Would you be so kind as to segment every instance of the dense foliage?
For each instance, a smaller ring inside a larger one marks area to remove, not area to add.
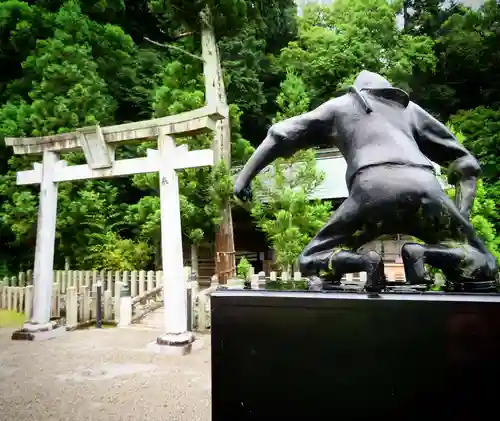
[[[331,211],[331,203],[318,200],[309,200],[312,194],[324,179],[324,174],[316,168],[315,152],[312,148],[304,151],[300,151],[289,158],[278,158],[268,170],[261,173],[254,183],[255,196],[251,206],[251,214],[255,220],[257,225],[266,235],[269,243],[276,253],[275,262],[282,268],[290,272],[300,253],[326,221]],[[279,110],[273,122],[276,122],[308,111],[310,100],[306,87],[301,78],[289,70],[286,79],[282,82],[280,92],[276,100]]]
[[[500,228],[499,136],[500,120],[500,2],[489,0],[478,10],[439,0],[336,0],[331,7],[310,6],[299,19],[292,0],[36,0],[1,0],[0,5],[0,57],[3,69],[0,78],[0,274],[32,267],[36,231],[38,188],[15,186],[15,171],[29,168],[34,158],[14,156],[1,140],[6,136],[31,136],[62,132],[93,123],[105,125],[168,115],[200,106],[204,100],[201,62],[191,55],[200,55],[200,22],[211,14],[221,54],[231,112],[233,165],[240,164],[263,138],[273,119],[316,106],[365,68],[383,73],[395,84],[409,90],[413,98],[443,120],[449,121],[464,135],[464,142],[483,163],[484,176],[475,213],[488,222],[487,242],[495,242]],[[128,178],[60,184],[58,209],[56,263],[60,267],[67,259],[75,268],[142,268],[160,265],[158,180],[156,175],[140,175]],[[180,180],[183,232],[188,243],[210,242],[219,219],[217,201],[230,185],[207,168],[183,171]],[[325,218],[327,207],[316,214],[301,202],[293,212],[280,208],[275,219],[267,217],[254,205],[255,222],[269,235],[272,223],[290,221],[307,236],[289,241],[290,229],[269,239],[278,247],[283,242],[297,250],[310,234],[300,221],[311,220],[311,230]],[[119,148],[117,157],[126,158],[144,155],[151,142]],[[208,136],[181,139],[195,148],[211,144]],[[315,171],[311,151],[301,158],[313,176]],[[82,162],[82,154],[72,153],[63,157],[72,163]],[[298,82],[306,95],[289,100]],[[276,203],[286,202],[287,189]],[[162,48],[148,40],[167,45]]]

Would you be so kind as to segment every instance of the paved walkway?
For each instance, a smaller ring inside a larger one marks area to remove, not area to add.
[[[156,339],[157,330],[121,329],[86,330],[70,332],[58,339],[36,342],[12,341],[10,337],[12,329],[0,329],[0,421],[30,420],[57,421],[81,421],[85,420],[100,421],[165,421],[210,421],[210,362],[209,335],[201,335],[202,347],[188,356],[178,357],[154,354],[145,347]]]

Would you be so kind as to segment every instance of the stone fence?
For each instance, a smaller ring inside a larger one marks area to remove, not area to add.
[[[51,312],[54,319],[58,319],[70,330],[95,323],[97,315],[98,295],[98,285],[101,286],[101,313],[103,322],[120,326],[125,326],[139,322],[142,317],[163,305],[162,271],[54,271],[54,277]],[[188,302],[188,319],[193,330],[204,331],[210,329],[210,294],[220,286],[214,276],[209,288],[200,288],[200,284],[191,274],[191,268],[185,267],[186,291]],[[0,308],[30,315],[33,296],[32,273],[28,271],[15,277],[5,278],[0,282]],[[293,274],[272,272],[267,275],[262,272],[255,274],[252,268],[249,275],[251,289],[262,289],[267,281],[274,282],[303,281],[300,271]],[[366,281],[366,273],[347,274],[345,281],[362,283]],[[236,279],[228,282],[228,286],[243,287],[243,281]],[[389,281],[400,280],[389,278]]]
[[[101,313],[103,322],[122,326],[139,321],[144,315],[163,305],[162,271],[54,271],[51,315],[53,319],[60,319],[66,326],[68,330],[74,329],[95,323],[97,315],[98,293],[98,285],[101,289]],[[33,279],[31,271],[20,273],[16,276],[3,278],[0,282],[0,308],[30,315],[33,296]],[[190,319],[196,319],[198,312],[194,307],[198,301],[203,302],[203,297],[200,301],[197,296],[200,290],[197,280],[189,280],[190,268],[186,267],[185,272],[187,284],[186,291],[191,291],[192,303],[190,310],[193,314]]]

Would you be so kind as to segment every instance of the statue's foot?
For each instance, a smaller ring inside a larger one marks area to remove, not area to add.
[[[338,289],[341,284],[340,280],[330,272],[319,275],[310,277],[308,285],[309,286],[309,290],[313,291],[330,290]]]
[[[468,245],[464,245],[461,249],[466,252],[459,268],[454,270],[444,271],[447,281],[450,290],[460,292],[476,292],[480,293],[487,292],[496,292],[498,287],[497,282],[498,267],[494,256],[490,254],[485,254],[474,248]]]
[[[323,289],[323,281],[320,277],[316,276],[313,276],[309,278],[308,283],[308,290],[311,291],[322,291]]]
[[[385,288],[387,280],[385,274],[383,260],[381,256],[377,252],[373,251],[370,251],[364,255],[367,262],[367,280],[365,286],[365,290],[368,292],[379,292]]]
[[[498,286],[496,281],[493,277],[491,280],[486,280],[482,279],[480,280],[463,277],[459,279],[448,280],[448,289],[452,292],[458,292],[481,293],[487,293],[498,292]]]

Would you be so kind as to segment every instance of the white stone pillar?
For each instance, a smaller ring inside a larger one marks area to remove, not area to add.
[[[58,189],[57,184],[53,180],[53,176],[58,160],[56,153],[48,151],[44,151],[42,165],[42,178],[40,186],[40,192],[37,231],[35,256],[33,288],[33,301],[30,321],[24,328],[31,328],[35,330],[42,329],[46,329],[50,324],[53,275],[53,266],[56,228],[57,203]]]
[[[186,283],[183,266],[182,236],[178,182],[177,175],[173,165],[177,153],[174,138],[159,132],[158,145],[160,164],[159,176],[160,188],[161,230],[161,238],[163,273],[164,301],[164,327],[165,335],[159,338],[157,343],[161,345],[186,345],[192,342],[194,336],[187,330],[187,304]]]
[[[125,297],[121,297],[115,298],[119,304],[119,314],[118,327],[125,327],[131,325],[132,315],[132,297],[129,296]]]

